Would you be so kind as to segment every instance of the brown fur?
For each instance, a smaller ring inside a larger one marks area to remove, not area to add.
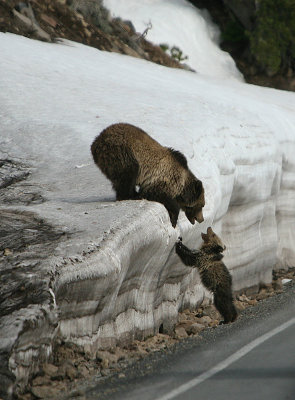
[[[95,163],[112,183],[117,200],[138,199],[145,199],[162,203],[168,211],[172,225],[176,226],[180,208],[184,211],[190,222],[194,224],[196,219],[200,224],[203,220],[202,208],[205,204],[204,193],[202,182],[196,178],[188,168],[185,156],[181,153],[170,148],[164,147],[139,128],[125,123],[119,123],[107,127],[92,143],[91,150]],[[134,188],[139,187],[138,194]]]
[[[176,244],[176,252],[179,256],[185,265],[197,267],[199,271],[202,282],[207,289],[214,293],[214,303],[217,309],[224,318],[224,323],[233,322],[237,317],[237,312],[233,302],[232,289],[232,279],[228,270],[222,261],[223,255],[221,254],[226,248],[219,237],[214,233],[211,227],[207,229],[207,234],[202,233],[202,237],[204,242],[200,250],[190,250],[182,244],[181,238]]]

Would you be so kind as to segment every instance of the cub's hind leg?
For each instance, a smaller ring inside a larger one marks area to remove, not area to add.
[[[228,290],[227,290],[223,288],[217,288],[217,289],[214,293],[214,303],[216,308],[223,317],[224,319],[223,323],[228,324],[226,323],[234,322],[236,319],[238,315],[236,309],[234,305],[232,294],[230,289]]]

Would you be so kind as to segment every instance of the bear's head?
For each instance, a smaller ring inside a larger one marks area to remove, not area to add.
[[[204,189],[201,181],[194,177],[185,185],[179,198],[180,208],[185,212],[186,216],[193,225],[196,220],[199,224],[204,221],[203,213],[202,210],[205,204],[205,200]]]
[[[204,242],[204,245],[209,245],[212,249],[212,247],[218,252],[223,252],[226,248],[222,241],[216,233],[215,234],[211,227],[208,227],[207,230],[207,234],[203,233],[201,233],[202,238]]]

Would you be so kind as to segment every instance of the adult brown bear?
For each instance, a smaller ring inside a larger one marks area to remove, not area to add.
[[[91,146],[91,151],[96,164],[111,182],[116,193],[117,200],[138,199],[145,199],[162,203],[167,208],[173,228],[176,225],[180,209],[184,211],[187,217],[193,225],[197,220],[200,224],[204,219],[202,209],[205,204],[203,184],[197,179],[189,169],[184,155],[178,151],[162,146],[141,129],[135,126],[125,123],[117,123],[106,128],[96,137]]]

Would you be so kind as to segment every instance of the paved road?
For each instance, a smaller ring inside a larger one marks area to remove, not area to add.
[[[171,399],[184,400],[249,400],[295,400],[295,285],[287,287],[282,294],[266,300],[255,307],[247,309],[234,324],[223,326],[203,332],[203,340],[189,339],[176,346],[175,351],[165,354],[156,354],[145,360],[138,363],[133,367],[126,371],[126,379],[120,379],[112,378],[103,385],[98,385],[85,393],[87,399],[138,400],[167,400]]]

